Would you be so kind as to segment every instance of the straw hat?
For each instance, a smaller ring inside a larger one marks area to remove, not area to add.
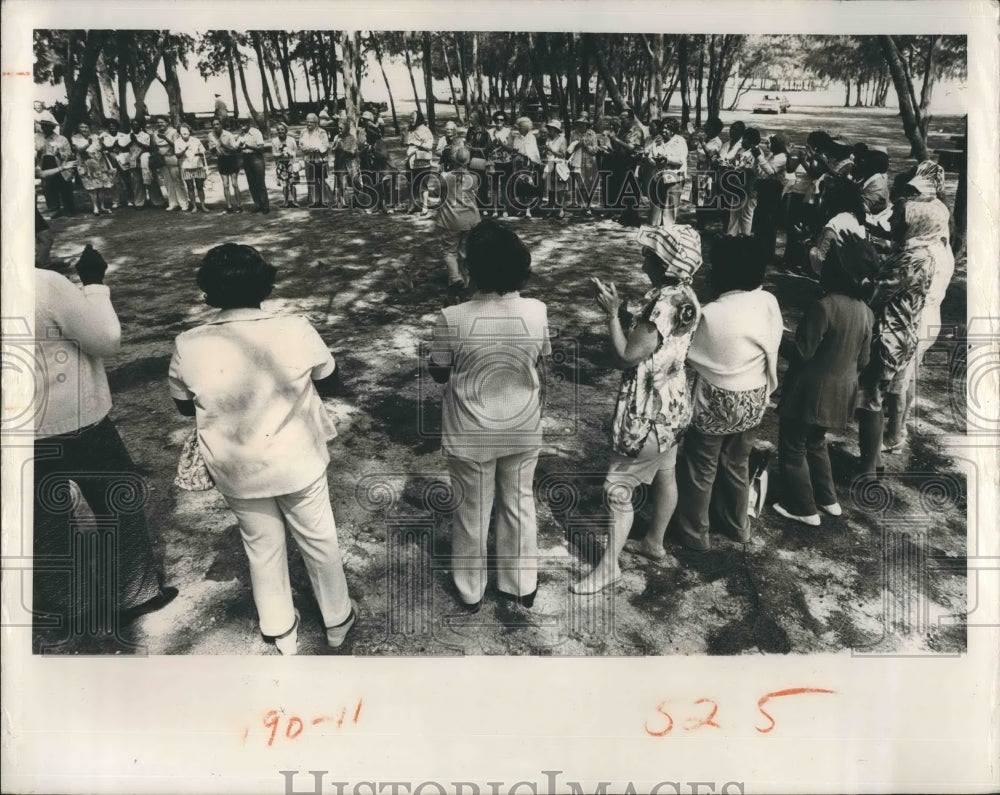
[[[58,126],[58,123],[50,111],[45,110],[38,114],[36,121],[40,124],[50,124],[53,126]]]
[[[554,119],[549,121],[544,125],[548,128],[552,128],[556,130],[561,132],[562,128],[561,122],[557,119]]]

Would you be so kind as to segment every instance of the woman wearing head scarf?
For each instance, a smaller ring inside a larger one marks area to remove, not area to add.
[[[914,176],[909,182],[903,206],[895,220],[897,225],[905,225],[903,248],[930,258],[932,265],[932,275],[917,326],[915,352],[908,366],[889,386],[885,399],[885,425],[884,442],[885,452],[895,453],[902,449],[906,440],[906,419],[914,398],[914,380],[926,351],[935,344],[940,333],[941,319],[940,307],[954,273],[955,261],[950,242],[950,214],[944,200],[945,171],[940,165],[932,161],[923,161],[918,165]]]
[[[678,443],[689,422],[692,410],[684,364],[700,315],[700,305],[691,286],[692,277],[702,263],[700,235],[690,226],[675,225],[667,227],[641,227],[637,238],[642,246],[643,270],[653,287],[645,294],[641,311],[633,318],[627,335],[619,316],[621,302],[615,286],[593,278],[598,304],[606,315],[612,348],[624,371],[612,421],[612,453],[604,490],[610,513],[610,538],[600,562],[580,581],[571,585],[573,593],[594,594],[615,583],[621,575],[618,560],[623,548],[657,561],[666,556],[662,540],[677,503],[676,464]],[[633,493],[639,485],[653,483],[653,518],[642,541],[627,542],[633,519]]]

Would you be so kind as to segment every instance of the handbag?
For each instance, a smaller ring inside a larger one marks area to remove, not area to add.
[[[152,170],[156,170],[162,168],[166,165],[166,161],[164,155],[154,148],[149,152],[149,168]]]
[[[215,485],[201,452],[196,426],[187,437],[183,444],[175,478],[173,483],[180,488],[189,491],[206,491],[212,489]]]

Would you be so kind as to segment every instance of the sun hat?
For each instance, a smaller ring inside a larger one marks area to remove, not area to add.
[[[56,120],[50,111],[45,110],[38,114],[37,121],[40,124],[50,124],[54,126],[59,126]]]
[[[546,122],[545,126],[548,128],[553,128],[561,132],[562,128],[561,121],[554,119]]]
[[[367,122],[374,122],[375,120],[373,113],[367,110],[361,114],[361,120]]]
[[[575,121],[575,123],[580,124],[589,124],[590,122],[589,114],[585,111],[580,114],[580,115]]]
[[[690,225],[675,225],[671,226],[640,226],[636,239],[643,248],[651,250],[661,261],[666,272],[677,277],[683,282],[691,282],[694,273],[702,266],[701,240],[699,233]]]

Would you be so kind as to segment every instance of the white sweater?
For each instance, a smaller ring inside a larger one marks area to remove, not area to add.
[[[701,321],[692,341],[687,361],[701,376],[714,386],[731,391],[745,391],[758,388],[766,384],[770,394],[777,386],[777,358],[783,330],[783,324],[778,302],[772,294],[759,288],[751,291],[730,291],[703,306]]]
[[[65,277],[53,271],[35,268],[35,298],[36,380],[40,392],[35,437],[41,438],[73,432],[102,420],[111,409],[112,401],[102,359],[118,352],[120,345],[120,325],[112,304],[108,287],[98,284],[78,288]]]

